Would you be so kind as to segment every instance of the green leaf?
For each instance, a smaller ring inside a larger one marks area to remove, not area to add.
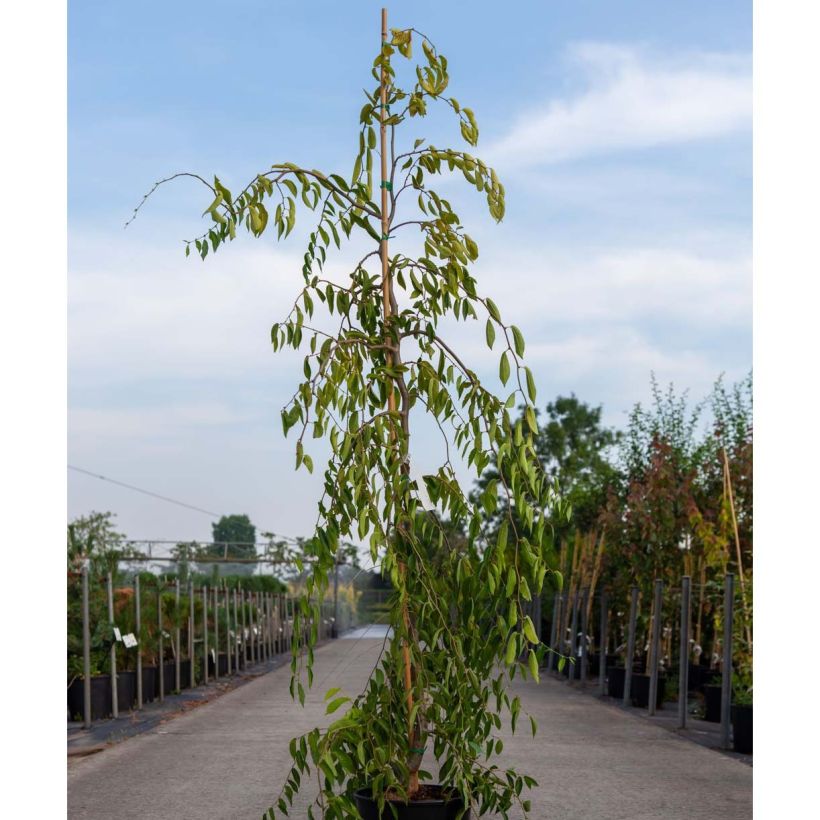
[[[505,591],[508,598],[512,595],[515,588],[517,578],[516,575],[515,568],[511,565],[508,570],[506,582],[506,589]]]
[[[325,695],[323,700],[327,701],[342,689],[339,687],[334,687],[329,689]]]
[[[517,355],[523,356],[525,347],[524,338],[520,330],[516,326],[512,325],[511,328],[514,340],[514,345]]]
[[[529,642],[536,645],[540,643],[535,630],[534,625],[529,615],[527,615],[524,620],[523,629],[525,636]]]
[[[486,297],[485,303],[488,310],[491,316],[495,320],[500,323],[501,319],[499,311],[492,299]]]
[[[494,326],[492,320],[488,318],[486,325],[486,341],[489,348],[492,349],[495,339],[496,335]]]
[[[327,715],[332,714],[341,706],[345,703],[351,700],[349,697],[340,697],[333,700],[327,705],[326,712]]]
[[[563,587],[563,576],[561,572],[557,570],[553,570],[552,574],[555,580],[555,587],[558,592],[562,591]]]
[[[525,415],[527,423],[533,434],[537,433],[537,424],[535,414],[533,407],[528,405],[526,408]]]
[[[513,629],[517,625],[518,619],[518,607],[515,599],[511,599],[509,604],[507,620],[507,624],[508,628]]]
[[[499,368],[499,376],[502,384],[506,385],[510,375],[510,367],[506,351],[501,356]]]
[[[530,650],[528,659],[529,671],[536,683],[540,682],[537,656],[533,650]]]
[[[527,388],[529,398],[534,404],[536,397],[536,388],[533,376],[529,368],[527,367],[525,368]]]
[[[511,666],[515,660],[517,652],[517,637],[515,632],[512,631],[508,639],[505,656],[505,663],[507,666]]]

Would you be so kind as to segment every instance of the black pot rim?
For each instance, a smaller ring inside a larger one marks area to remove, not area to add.
[[[401,800],[386,800],[386,803],[390,803],[398,805],[429,806],[444,806],[454,803],[463,803],[462,799],[459,795],[455,795],[449,798],[434,798],[422,800],[415,800],[410,803],[406,803]],[[368,801],[373,804],[377,802],[372,796],[371,789],[364,787],[355,791],[355,797]],[[432,783],[425,783],[424,786],[435,786],[442,788],[440,784]]]

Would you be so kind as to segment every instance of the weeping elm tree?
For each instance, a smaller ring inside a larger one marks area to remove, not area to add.
[[[331,447],[308,561],[309,576],[296,612],[297,634],[292,660],[291,695],[304,704],[305,684],[311,686],[320,599],[328,591],[341,538],[359,538],[395,589],[391,612],[392,638],[361,694],[328,691],[326,714],[338,713],[334,722],[290,742],[293,765],[270,817],[287,814],[308,774],[318,774],[319,791],[313,807],[323,817],[357,817],[352,794],[366,786],[382,808],[386,799],[411,800],[418,790],[424,757],[437,761],[441,783],[476,810],[506,814],[514,804],[530,809],[521,793],[536,781],[491,763],[503,747],[498,735],[505,714],[515,729],[522,708],[506,687],[516,673],[538,679],[539,662],[546,651],[525,609],[547,580],[560,587],[561,577],[554,567],[551,516],[564,515],[534,450],[536,390],[531,370],[523,364],[525,342],[520,329],[504,320],[494,300],[482,294],[470,270],[479,252],[449,200],[430,187],[437,175],[457,172],[475,190],[497,222],[504,218],[504,188],[493,169],[463,149],[437,147],[414,135],[412,126],[437,108],[452,114],[468,147],[477,145],[479,130],[472,110],[448,95],[448,62],[428,38],[412,29],[390,31],[373,63],[374,90],[366,94],[359,116],[358,147],[350,174],[328,173],[286,162],[271,165],[233,194],[222,181],[184,172],[208,189],[210,228],[185,246],[204,259],[243,233],[284,239],[293,231],[300,208],[315,214],[292,309],[271,328],[272,348],[304,350],[303,379],[282,411],[284,434],[294,433],[296,469],[315,470],[309,445],[322,437]],[[498,377],[509,393],[495,395],[440,330],[445,319],[481,323],[487,346],[498,354]],[[409,472],[413,422],[426,413],[440,433],[440,463],[421,485]],[[362,238],[373,245],[341,281],[325,272],[327,258],[349,241]],[[473,500],[456,478],[457,459],[480,475],[491,462],[501,469]],[[415,233],[419,256],[390,251],[390,242]],[[517,512],[494,526],[491,538],[485,526],[499,507]],[[414,65],[413,41],[421,46],[422,58]],[[411,80],[399,86],[397,68]]]

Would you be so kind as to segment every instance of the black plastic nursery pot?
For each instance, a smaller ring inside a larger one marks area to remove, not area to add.
[[[91,677],[91,720],[103,720],[111,717],[113,710],[112,699],[111,678],[108,674]],[[131,709],[135,701],[135,686],[136,676],[135,672],[118,672],[117,679],[118,711],[122,713]],[[84,691],[82,678],[76,678],[68,688],[68,710],[71,717],[83,719],[84,706],[83,701]]]
[[[91,720],[100,720],[111,716],[111,683],[110,674],[91,677]],[[70,716],[75,719],[83,720],[84,703],[83,699],[84,693],[83,680],[77,677],[68,688],[68,708]]]
[[[590,664],[588,672],[591,677],[595,677],[599,676],[601,657],[601,653],[591,653],[589,657]],[[605,655],[605,669],[616,666],[619,660],[619,656],[613,653]]]
[[[607,694],[611,697],[618,700],[622,699],[624,694],[625,674],[626,670],[625,667],[612,666],[607,668]]]
[[[647,708],[649,704],[650,675],[633,673],[631,681],[630,694],[632,705],[638,708]],[[659,675],[657,683],[656,702],[656,709],[661,709],[663,704],[665,693],[666,680],[665,676]]]
[[[721,702],[722,686],[718,685],[707,684],[703,688],[705,699],[705,711],[704,720],[715,723],[720,723],[721,717]]]
[[[696,692],[701,690],[707,678],[709,670],[701,665],[690,662],[688,666],[688,692]]]
[[[142,669],[142,699],[144,703],[153,701],[157,695],[158,687],[157,668],[153,666],[144,666]]]
[[[753,709],[752,705],[731,705],[731,718],[733,738],[733,747],[736,752],[748,754],[752,754],[753,740],[753,724],[752,713]]]
[[[227,660],[227,655],[224,653],[220,653],[218,656],[218,661],[219,675],[227,675],[228,671]]]
[[[176,689],[175,674],[175,664],[174,661],[163,663],[163,672],[164,694],[170,694]],[[184,678],[181,677],[181,686],[184,685]]]
[[[362,820],[454,820],[464,808],[463,800],[459,797],[448,797],[439,784],[424,784],[421,788],[424,792],[424,798],[407,803],[396,801],[388,801],[396,810],[395,817],[388,804],[380,814],[377,802],[373,799],[370,789],[361,789],[355,793],[355,804]],[[470,820],[471,813],[468,809],[462,816],[463,820]]]
[[[118,707],[119,712],[127,711],[131,710],[135,703],[136,699],[136,671],[125,671],[117,673],[117,685]]]

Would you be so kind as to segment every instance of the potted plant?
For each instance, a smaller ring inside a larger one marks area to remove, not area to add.
[[[740,672],[738,680],[733,687],[731,714],[733,745],[734,751],[752,755],[753,747],[753,705],[751,676]]]
[[[520,329],[504,321],[495,301],[481,294],[470,270],[479,252],[448,199],[431,188],[428,181],[440,173],[458,173],[486,199],[490,215],[499,222],[504,214],[504,189],[491,167],[462,149],[439,148],[403,133],[437,104],[451,111],[468,146],[477,144],[478,128],[473,112],[448,95],[448,62],[428,38],[411,29],[389,31],[382,11],[382,44],[372,66],[375,88],[365,96],[352,175],[330,174],[289,163],[278,163],[256,175],[236,196],[221,182],[191,174],[210,190],[209,230],[185,246],[204,258],[247,231],[257,238],[269,231],[281,239],[292,232],[300,205],[319,214],[304,257],[303,284],[288,314],[271,328],[273,349],[305,348],[304,379],[282,412],[283,432],[296,431],[296,467],[313,471],[310,440],[325,437],[331,447],[315,536],[307,542],[307,576],[294,619],[291,694],[303,704],[306,684],[311,686],[321,600],[328,590],[342,538],[359,538],[395,589],[390,610],[392,639],[362,694],[353,697],[332,688],[325,697],[333,723],[291,741],[292,768],[269,818],[286,814],[309,771],[321,773],[316,808],[324,816],[434,818],[506,813],[515,805],[530,811],[523,791],[536,781],[490,761],[503,748],[498,733],[507,714],[514,730],[523,710],[506,685],[517,674],[538,679],[543,647],[525,608],[549,581],[559,589],[563,580],[555,567],[551,521],[566,514],[539,462],[533,443],[536,427],[534,378],[522,361],[525,345]],[[510,393],[496,396],[449,341],[443,327],[445,320],[477,323],[489,347],[498,353],[498,376]],[[439,467],[420,478],[411,469],[411,426],[425,414],[442,434]],[[343,282],[323,270],[329,253],[349,237],[370,243]],[[458,451],[479,475],[494,458],[500,476],[473,497],[461,487],[450,457]],[[510,514],[493,538],[485,538],[485,522],[503,496]],[[390,243],[413,233],[420,239],[421,254],[390,253]],[[421,45],[421,57],[407,87],[399,86],[398,74]],[[425,757],[438,760],[440,784],[428,784],[422,766]],[[523,405],[515,422],[510,412]]]
[[[704,721],[719,723],[721,719],[722,675],[718,674],[714,674],[709,678],[709,682],[703,686],[704,698]]]

